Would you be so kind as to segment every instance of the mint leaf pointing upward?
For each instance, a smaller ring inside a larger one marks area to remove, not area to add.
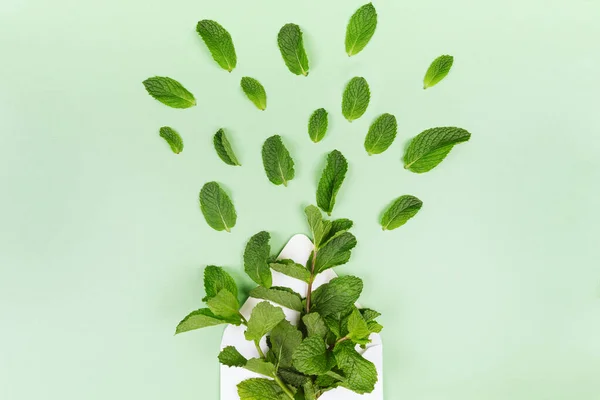
[[[244,253],[244,267],[245,271],[254,282],[266,288],[270,288],[272,284],[272,276],[270,268],[267,262],[270,255],[270,234],[264,230],[251,237],[246,246]]]
[[[290,71],[294,74],[308,76],[309,66],[308,58],[305,51],[303,41],[302,32],[299,26],[292,23],[288,23],[282,27],[278,35],[278,43],[283,60]]]
[[[314,143],[321,141],[325,135],[327,131],[328,125],[328,113],[323,107],[314,111],[309,120],[308,128],[308,132],[311,139]]]
[[[424,78],[424,89],[434,86],[447,76],[453,64],[453,56],[447,55],[442,55],[433,61],[428,69]]]
[[[244,92],[251,101],[255,104],[257,108],[264,111],[267,106],[267,97],[266,92],[262,84],[257,80],[253,78],[249,77],[243,77],[240,84]]]
[[[377,24],[377,14],[375,8],[372,3],[368,3],[359,8],[352,16],[347,27],[345,45],[348,56],[352,56],[361,52],[369,42],[375,32]]]
[[[197,31],[202,38],[211,53],[214,60],[224,69],[230,72],[235,68],[237,62],[237,58],[231,35],[217,22],[210,20],[203,20],[198,22],[197,27]]]
[[[295,177],[294,162],[282,141],[281,136],[275,135],[265,140],[262,150],[263,165],[267,176],[270,181],[276,185],[282,185],[287,186],[288,181],[292,180]]]
[[[348,164],[344,156],[337,150],[333,150],[328,156],[326,166],[322,173],[318,186],[316,198],[317,198],[317,205],[324,211],[331,215],[331,213],[335,204],[337,194],[344,180],[348,168]]]
[[[370,88],[364,77],[353,77],[348,83],[343,93],[342,106],[342,112],[345,118],[350,122],[361,117],[365,113],[370,101]]]
[[[233,205],[229,197],[219,185],[219,184],[213,181],[205,184],[200,192],[199,199],[202,212],[209,226],[218,231],[225,231],[229,232],[235,226],[237,219],[237,214]]]
[[[381,153],[388,149],[395,139],[397,132],[397,122],[395,116],[391,114],[385,113],[378,117],[372,124],[365,139],[364,146],[369,155]]]
[[[168,77],[161,77],[157,76],[146,79],[143,83],[148,93],[154,98],[164,104],[173,108],[185,109],[196,105],[196,101],[193,95],[177,81]]]

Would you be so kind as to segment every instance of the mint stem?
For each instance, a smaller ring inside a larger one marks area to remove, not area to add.
[[[261,348],[258,340],[255,340],[254,342],[257,350],[260,356],[260,358],[264,359],[266,358],[264,353]]]
[[[281,379],[280,379],[276,374],[274,378],[276,382],[286,394],[289,398],[293,400],[294,399],[294,395],[293,393]]]

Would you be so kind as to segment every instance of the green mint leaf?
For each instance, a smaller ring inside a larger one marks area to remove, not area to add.
[[[346,218],[342,218],[331,221],[331,227],[328,233],[323,239],[323,245],[338,235],[347,231],[352,228],[354,222]]]
[[[416,173],[423,173],[432,169],[444,160],[454,145],[468,141],[471,135],[469,132],[463,129],[454,127],[438,127],[425,130],[412,139],[404,155],[404,168]]]
[[[340,151],[334,149],[328,156],[326,166],[322,173],[318,186],[316,197],[318,206],[330,215],[334,207],[337,194],[344,180],[348,167],[347,161]]]
[[[397,132],[397,122],[395,116],[391,114],[385,113],[378,117],[372,124],[369,129],[367,136],[366,135],[364,146],[369,155],[381,153],[388,149],[395,139]]]
[[[290,400],[274,380],[262,378],[252,378],[240,382],[237,386],[240,400]]]
[[[235,68],[237,61],[237,57],[231,36],[228,31],[223,28],[219,23],[211,20],[203,20],[198,22],[197,27],[197,31],[202,38],[211,53],[214,60],[224,69],[230,72]]]
[[[246,246],[244,254],[244,265],[245,271],[252,280],[258,284],[267,288],[270,288],[272,284],[272,274],[268,262],[270,251],[270,234],[264,230],[251,237]]]
[[[373,321],[380,316],[382,314],[374,310],[368,308],[364,308],[359,310],[361,313],[364,319],[368,322]]]
[[[368,323],[367,321],[368,329],[371,331],[369,332],[377,333],[381,332],[381,331],[383,328],[384,327],[375,321],[369,321]]]
[[[339,234],[326,243],[318,252],[315,264],[315,273],[320,273],[327,269],[347,263],[351,255],[351,250],[356,246],[357,241],[354,235],[348,232]]]
[[[303,316],[302,320],[307,330],[307,336],[316,336],[320,337],[324,339],[329,332],[329,330],[322,317],[317,312],[313,312]]]
[[[199,199],[202,212],[209,226],[218,231],[225,231],[229,232],[235,226],[237,219],[237,215],[232,201],[219,184],[213,181],[205,184],[200,192]]]
[[[405,195],[398,198],[387,208],[382,217],[381,224],[383,230],[393,230],[405,224],[410,219],[416,215],[423,205],[422,201],[415,197],[410,195]]]
[[[301,296],[291,289],[283,287],[272,287],[268,289],[262,286],[259,286],[250,291],[249,296],[260,299],[268,300],[285,307],[300,312],[303,308]]]
[[[228,165],[237,166],[241,165],[237,159],[229,141],[228,140],[223,129],[219,129],[213,138],[214,147],[220,159]]]
[[[218,316],[226,319],[231,320],[241,321],[241,317],[239,313],[239,309],[240,305],[237,299],[230,291],[226,289],[221,289],[217,295],[211,298],[207,301],[207,305],[213,313]]]
[[[218,357],[219,361],[223,364],[230,367],[241,367],[245,366],[248,360],[242,355],[239,352],[234,346],[226,346],[221,352]]]
[[[344,373],[345,379],[342,385],[355,392],[361,394],[372,392],[377,381],[377,372],[374,364],[363,357],[356,351],[352,342],[344,341],[336,345],[334,349],[335,358],[339,367]]]
[[[329,329],[336,339],[342,338],[346,336],[348,332],[347,325],[350,314],[354,308],[351,306],[339,312],[332,313],[323,317],[324,320]]]
[[[214,266],[207,266],[204,271],[204,285],[206,296],[201,300],[205,302],[211,298],[215,297],[221,290],[225,289],[232,293],[236,299],[238,295],[238,289],[235,281],[222,267]]]
[[[245,338],[248,340],[259,340],[281,322],[285,317],[285,316],[281,308],[273,306],[268,301],[264,301],[255,306],[255,307],[252,311],[250,319],[248,321],[247,329],[245,333]]]
[[[195,311],[186,316],[178,325],[176,329],[176,334],[211,326],[231,323],[236,324],[235,321],[230,321],[218,316],[214,315],[209,308],[204,308]]]
[[[288,23],[281,28],[278,35],[278,44],[283,60],[290,71],[294,74],[308,76],[309,66],[308,58],[305,51],[303,43],[303,35],[299,26],[292,23]]]
[[[347,27],[345,45],[347,54],[350,56],[357,54],[367,45],[375,32],[377,24],[377,14],[375,8],[372,3],[368,3],[359,8],[352,16]]]
[[[323,338],[316,336],[312,336],[303,340],[303,342],[298,346],[293,355],[293,365],[298,371],[308,375],[324,374],[332,368],[335,364],[334,358],[328,350]]]
[[[161,127],[159,131],[160,137],[164,138],[169,145],[174,154],[178,154],[182,152],[184,146],[183,141],[180,135],[173,128],[166,126]]]
[[[330,375],[333,371],[329,371],[326,375],[319,375],[315,380],[315,385],[316,385],[321,388],[325,388],[327,390],[332,389],[338,386],[343,379],[344,378],[338,375],[339,379]]]
[[[279,135],[275,135],[265,140],[262,150],[262,156],[264,168],[267,176],[270,181],[276,185],[282,185],[287,186],[288,181],[292,180],[295,177],[294,162]]]
[[[291,260],[277,260],[277,262],[271,263],[270,266],[275,271],[282,273],[286,275],[303,281],[307,283],[310,281],[311,274],[303,265],[298,264]]]
[[[274,377],[276,373],[275,365],[271,363],[261,359],[257,358],[249,359],[244,367],[248,370],[256,373],[270,377]]]
[[[177,81],[171,78],[157,76],[146,79],[143,83],[148,93],[154,98],[164,104],[173,108],[185,109],[196,105],[196,101],[193,95]]]
[[[357,308],[354,308],[353,312],[349,316],[347,324],[348,332],[348,337],[355,343],[364,345],[370,342],[369,337],[371,332],[369,328],[367,323]]]
[[[262,84],[257,80],[253,78],[249,77],[243,77],[241,80],[241,86],[244,92],[251,101],[261,110],[265,110],[267,106],[267,97],[266,92]]]
[[[349,82],[344,90],[342,104],[342,112],[345,118],[350,122],[359,118],[364,114],[369,104],[370,98],[370,89],[366,80],[362,77],[354,77]]]
[[[311,309],[325,317],[331,314],[343,312],[350,309],[358,299],[363,287],[363,283],[361,279],[353,276],[344,276],[333,279],[328,283],[321,286],[314,291],[312,295],[313,305]]]
[[[303,386],[304,392],[304,400],[316,400],[317,396],[316,389],[313,383],[309,380],[308,382],[307,380]]]
[[[291,369],[279,368],[278,370],[278,374],[284,382],[288,384],[297,388],[302,387],[310,378],[298,372]]]
[[[279,368],[287,368],[292,366],[292,356],[297,347],[302,343],[302,333],[288,321],[284,319],[277,326],[272,329],[270,336],[271,350],[275,357],[275,365]]]
[[[453,64],[453,56],[447,55],[442,55],[434,60],[429,67],[425,75],[424,80],[424,89],[434,86],[447,76]]]
[[[311,139],[314,143],[321,141],[324,137],[327,131],[328,125],[328,113],[323,107],[314,111],[310,117],[308,127],[308,132]]]
[[[328,234],[330,230],[332,225],[330,221],[324,220],[321,212],[317,206],[310,205],[305,208],[305,212],[310,229],[312,234],[314,246],[318,249],[322,242],[324,237]]]

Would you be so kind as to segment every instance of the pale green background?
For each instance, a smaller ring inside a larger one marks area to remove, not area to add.
[[[241,271],[241,255],[246,238],[260,230],[270,230],[276,250],[294,233],[306,231],[301,209],[312,201],[325,154],[337,147],[348,157],[351,166],[333,215],[354,219],[359,243],[351,262],[337,271],[359,275],[366,281],[361,303],[383,311],[386,400],[600,400],[600,270],[597,258],[599,241],[600,125],[598,120],[600,9],[597,1],[510,0],[493,2],[478,0],[378,0],[379,26],[371,44],[358,56],[348,59],[342,48],[348,16],[364,1],[240,1],[6,0],[0,7],[0,179],[0,398],[8,400],[217,399],[219,328],[172,337],[177,321],[202,303],[201,269],[207,264],[224,265],[249,287]],[[403,170],[400,158],[408,139],[428,127],[457,125],[473,132],[472,141],[457,147],[437,169],[421,176]],[[240,217],[232,234],[212,231],[204,222],[196,200],[200,187],[208,180],[219,180],[231,193]],[[268,183],[261,166],[260,149],[265,137],[280,133],[296,160],[297,176],[286,189]],[[239,65],[231,74],[218,68],[194,30],[197,20],[217,19],[233,34]],[[279,27],[292,20],[303,28],[311,66],[309,78],[294,76],[284,67],[275,42]],[[198,97],[198,107],[186,110],[169,109],[148,96],[140,82],[152,75],[168,75],[181,81]],[[395,113],[399,121],[399,138],[384,155],[368,157],[361,145],[370,122],[381,112]],[[357,74],[368,78],[373,98],[365,117],[349,125],[339,113],[344,82]],[[393,198],[410,192],[426,203],[418,216],[400,230],[381,232],[378,215]],[[444,52],[455,56],[455,66],[445,81],[428,91],[420,89],[428,63]],[[211,137],[219,127],[225,127],[244,166],[238,169],[221,163],[212,148]],[[269,94],[268,110],[260,113],[241,93],[238,80],[246,74],[260,79]],[[330,130],[323,143],[309,142],[305,127],[310,113],[319,106],[330,110]],[[157,133],[161,125],[175,126],[185,139],[185,151],[176,157]]]

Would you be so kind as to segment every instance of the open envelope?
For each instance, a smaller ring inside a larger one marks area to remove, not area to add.
[[[383,354],[381,336],[375,333],[370,336],[371,341],[364,350],[359,347],[356,348],[364,357],[374,363],[378,373],[378,380],[372,393],[360,395],[344,388],[337,388],[323,394],[319,400],[383,400]],[[240,400],[237,391],[237,384],[246,379],[261,376],[245,369],[220,365],[220,400]],[[313,249],[313,243],[304,235],[299,234],[292,237],[279,255],[278,259],[290,259],[300,264],[305,265]],[[230,325],[224,331],[221,344],[221,348],[232,345],[236,347],[241,354],[248,358],[259,357],[253,342],[246,340],[244,336],[245,327]],[[303,294],[307,293],[308,285],[301,281],[273,271],[273,285],[288,287],[299,293]],[[329,269],[318,275],[313,284],[313,289],[338,276],[333,270]],[[248,319],[252,310],[262,299],[249,298],[239,311]],[[297,324],[300,316],[299,312],[282,307],[287,319],[293,324]],[[264,337],[261,343],[263,351],[267,351],[266,339]]]

